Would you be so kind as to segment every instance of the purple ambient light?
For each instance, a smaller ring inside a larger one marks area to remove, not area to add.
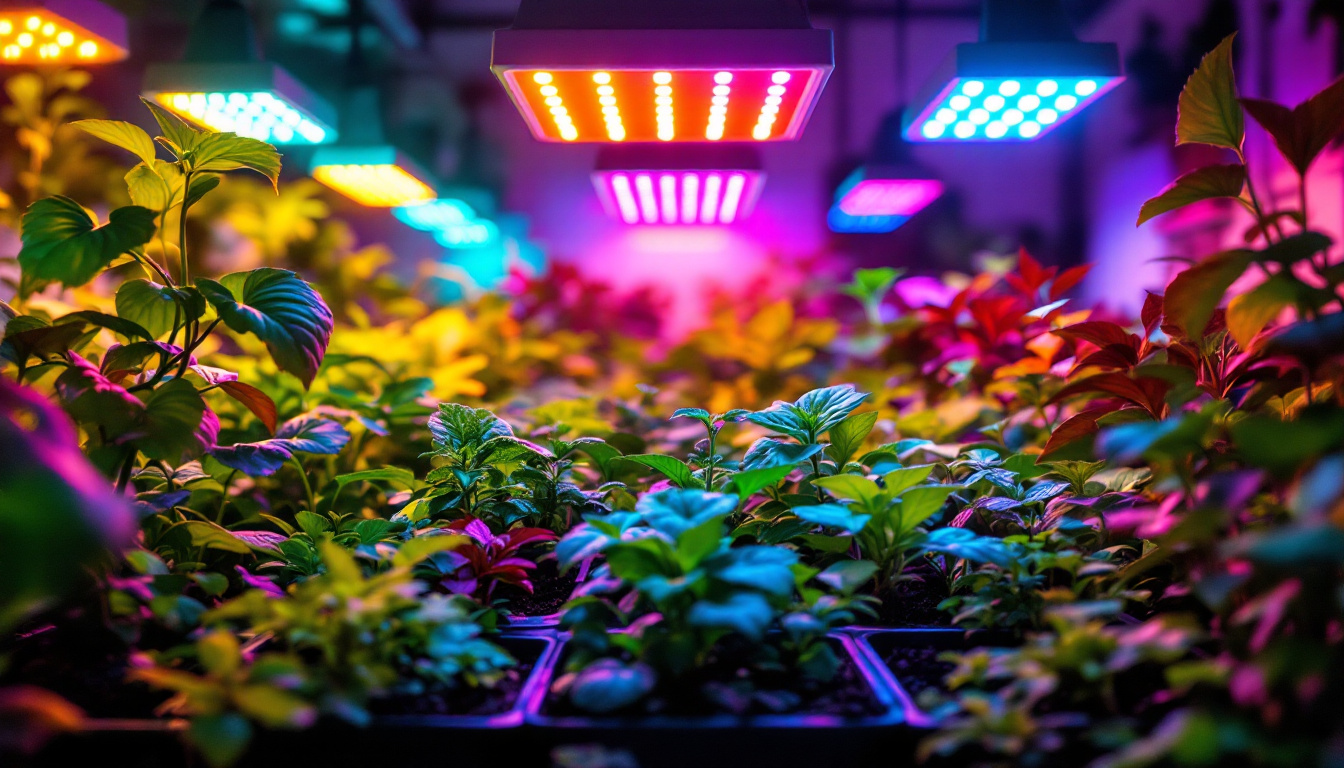
[[[940,197],[943,191],[943,185],[940,181],[929,179],[870,178],[859,181],[846,191],[838,203],[841,210],[851,216],[912,216]]]
[[[604,205],[610,214],[627,224],[669,224],[700,225],[731,224],[750,213],[761,186],[762,173],[754,171],[598,171],[592,176]]]

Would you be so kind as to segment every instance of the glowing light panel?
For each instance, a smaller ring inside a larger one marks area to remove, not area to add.
[[[758,171],[699,171],[599,171],[593,174],[594,182],[609,214],[627,224],[656,225],[698,225],[731,224],[750,213],[763,182],[764,174]]]
[[[424,173],[391,146],[374,146],[370,147],[326,147],[316,150],[311,166],[311,174],[315,179],[357,202],[370,207],[399,207],[433,200],[438,196]]]
[[[944,187],[940,181],[928,179],[866,178],[856,182],[841,194],[837,205],[843,212],[851,216],[913,216],[941,196]]]
[[[275,144],[321,144],[336,136],[333,130],[282,97],[269,91],[225,93],[224,92],[160,93],[154,95],[155,100],[161,105],[192,123],[218,131],[226,131]]]
[[[838,203],[829,210],[827,219],[828,225],[832,232],[843,233],[866,233],[873,234],[888,233],[894,231],[909,220],[910,216],[894,215],[852,215],[844,211]]]
[[[21,2],[15,7],[0,7],[0,64],[92,64],[125,60],[128,56],[125,19],[115,11],[92,0],[50,0],[26,6]]]
[[[907,139],[913,141],[1030,141],[1045,135],[1121,82],[1123,77],[994,77],[990,78],[955,78],[925,106],[910,123],[905,133]]]
[[[264,62],[233,62],[229,63],[181,63],[152,65],[147,72],[143,92],[147,97],[191,123],[214,130],[225,131],[279,145],[312,145],[329,143],[337,139],[335,110],[277,65]]]
[[[464,201],[452,199],[438,199],[399,207],[393,213],[399,220],[416,229],[433,233],[437,241],[446,248],[453,249],[483,247],[498,241],[500,234],[498,226],[492,221],[478,217],[474,209]]]
[[[554,142],[749,142],[791,140],[799,137],[829,71],[823,67],[807,68],[763,69],[538,70],[532,69],[505,69],[500,76],[537,139]]]

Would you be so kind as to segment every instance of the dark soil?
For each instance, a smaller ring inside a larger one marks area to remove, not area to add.
[[[954,668],[953,664],[937,659],[944,649],[925,646],[914,647],[896,646],[885,656],[884,661],[910,696],[914,698],[924,691],[932,688],[943,690],[943,677]]]
[[[521,693],[522,688],[535,664],[535,659],[519,659],[519,663],[494,688],[470,687],[448,688],[438,687],[417,695],[396,696],[371,702],[370,711],[377,716],[418,715],[490,716],[505,713],[513,707]]]
[[[920,627],[949,627],[951,614],[938,609],[939,603],[947,597],[946,591],[936,575],[922,568],[912,568],[906,571],[917,578],[900,582],[894,590],[878,596],[881,600],[876,619],[863,619],[877,626],[903,628]]]
[[[653,694],[629,708],[601,717],[640,716],[700,717],[716,715],[815,714],[850,717],[861,717],[882,714],[885,710],[875,698],[858,668],[837,643],[834,648],[842,665],[833,680],[822,682],[803,679],[794,674],[751,672],[740,663],[740,655],[732,649],[720,649],[704,668],[676,680],[665,680]],[[543,714],[562,717],[592,716],[552,690],[542,708]],[[563,669],[563,659],[556,672]]]
[[[557,613],[562,605],[569,600],[577,581],[578,568],[571,568],[564,575],[560,574],[556,560],[552,557],[540,561],[531,579],[535,590],[530,594],[524,590],[508,585],[501,586],[494,595],[507,600],[506,608],[511,613],[522,616],[535,617]]]
[[[10,656],[8,669],[0,683],[7,685],[33,685],[51,690],[83,709],[87,716],[98,718],[152,718],[156,708],[170,697],[170,692],[153,689],[144,684],[128,682],[128,650],[116,639],[105,633],[52,629],[33,633],[14,642],[9,648]]]

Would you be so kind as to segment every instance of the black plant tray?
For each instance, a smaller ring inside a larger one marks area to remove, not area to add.
[[[524,706],[538,690],[545,691],[557,644],[552,633],[509,633],[499,638],[499,644],[520,659],[533,664],[509,710],[493,715],[378,715],[364,730],[344,723],[324,723],[304,731],[257,731],[249,750],[236,765],[247,768],[289,767],[320,764],[324,768],[365,768],[395,764],[497,767],[504,758],[506,764],[544,764],[544,754],[530,749],[524,735]],[[17,762],[14,768],[46,766],[97,765],[101,768],[172,768],[187,766],[204,768],[205,764],[184,747],[178,736],[187,726],[185,719],[167,718],[159,719],[91,719],[82,732],[59,738],[35,757]],[[515,763],[502,755],[529,759]]]
[[[848,628],[845,632],[853,637],[857,651],[885,686],[892,691],[906,723],[913,728],[922,729],[932,728],[938,723],[935,717],[919,708],[898,675],[888,666],[887,659],[896,648],[929,649],[940,651],[964,651],[979,647],[1009,647],[1018,643],[1010,633],[991,631],[944,628],[891,629],[871,628]]]
[[[559,626],[562,612],[558,611],[548,614],[533,616],[513,615],[505,617],[506,627],[517,629],[552,628]],[[586,580],[593,562],[593,558],[587,558],[578,565],[575,588]],[[569,598],[565,598],[567,603]]]
[[[881,713],[857,718],[828,714],[747,715],[719,714],[700,717],[678,716],[584,716],[547,714],[548,685],[534,687],[525,708],[527,725],[538,732],[540,741],[548,748],[601,744],[606,751],[627,751],[642,768],[730,765],[783,767],[840,765],[853,766],[889,764],[904,754],[909,757],[913,742],[909,729],[904,727],[904,709],[885,679],[877,673],[850,635],[838,632],[829,638],[858,672]],[[562,634],[561,645],[549,660],[548,682],[564,655]]]

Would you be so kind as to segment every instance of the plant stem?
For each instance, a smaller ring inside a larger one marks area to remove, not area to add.
[[[179,227],[180,275],[181,285],[189,285],[187,238],[187,221],[192,173],[188,171],[184,173],[183,199],[181,207]]]
[[[716,431],[711,424],[709,428],[708,451],[708,457],[705,471],[706,473],[705,480],[706,490],[710,491],[714,491],[713,481],[714,473],[715,455]]]
[[[290,454],[290,458],[291,462],[296,469],[303,484],[307,500],[309,511],[316,512],[316,506],[314,493],[310,482],[302,464],[294,454]]]

